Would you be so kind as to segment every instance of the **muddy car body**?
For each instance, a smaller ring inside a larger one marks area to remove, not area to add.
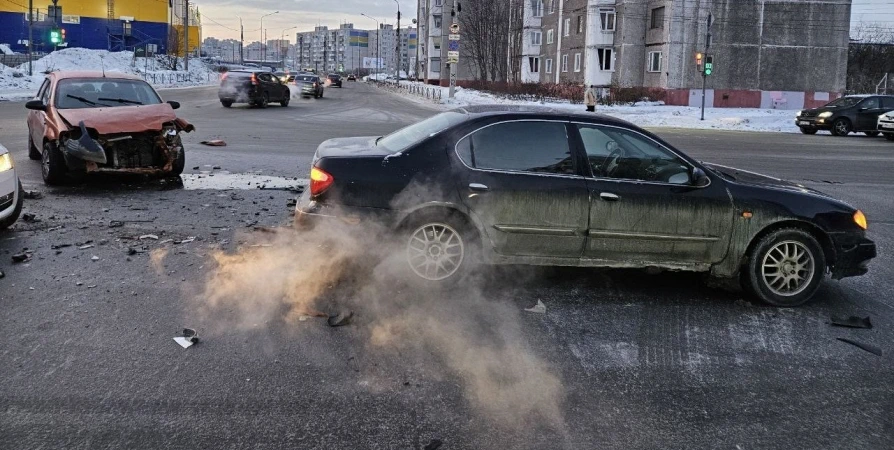
[[[488,263],[659,269],[706,272],[718,278],[740,281],[762,299],[774,305],[795,306],[811,298],[827,272],[835,279],[867,273],[867,262],[876,255],[875,244],[865,236],[866,220],[861,211],[819,192],[770,177],[693,160],[653,134],[621,120],[608,117],[555,112],[539,108],[473,107],[446,112],[386,136],[333,139],[321,144],[314,157],[310,186],[297,205],[296,222],[300,227],[332,219],[355,225],[374,220],[394,229],[400,245],[405,246],[409,274],[431,285],[459,280],[474,258]]]
[[[29,158],[42,161],[42,174],[46,184],[58,184],[71,175],[75,176],[95,172],[137,173],[155,175],[180,175],[185,163],[185,153],[179,133],[192,131],[195,127],[177,116],[173,110],[180,107],[177,102],[164,102],[155,90],[139,77],[127,74],[94,72],[54,72],[48,74],[35,99],[28,102]]]

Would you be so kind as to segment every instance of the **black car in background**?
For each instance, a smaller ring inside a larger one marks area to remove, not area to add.
[[[240,71],[229,71],[224,74],[219,88],[218,95],[220,101],[223,106],[229,108],[235,103],[247,103],[265,108],[270,102],[278,102],[284,107],[288,106],[291,95],[290,87],[273,73],[265,71],[256,71],[242,70]]]
[[[329,74],[328,77],[330,87],[337,87],[341,88],[342,86],[342,79],[340,75],[336,74]]]
[[[295,83],[299,88],[303,97],[308,97],[312,96],[315,98],[323,98],[324,86],[322,81],[319,76],[312,74],[298,74],[295,79]]]
[[[299,202],[295,220],[298,228],[333,219],[362,227],[374,220],[394,230],[410,278],[429,286],[459,281],[475,263],[640,268],[706,272],[715,277],[738,280],[760,299],[777,306],[801,305],[815,293],[828,269],[834,279],[866,274],[868,261],[877,255],[874,242],[866,238],[867,221],[861,210],[804,186],[742,170],[697,162],[650,132],[615,118],[522,107],[482,106],[448,111],[385,136],[331,139],[321,144],[314,155],[309,187]]]
[[[347,77],[347,81],[356,81],[356,75],[352,74],[349,74]]]
[[[802,110],[796,114],[795,122],[803,134],[814,134],[819,130],[827,130],[836,136],[845,136],[852,132],[863,132],[870,136],[876,136],[880,133],[877,128],[878,118],[884,113],[894,110],[894,96],[884,95],[853,95],[839,98],[821,107]]]

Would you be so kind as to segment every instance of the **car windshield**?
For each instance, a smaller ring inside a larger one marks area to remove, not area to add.
[[[841,107],[845,108],[853,106],[865,98],[861,97],[842,97],[828,103],[824,106],[831,107]]]
[[[425,120],[401,129],[381,138],[377,143],[378,146],[382,147],[391,153],[398,153],[423,140],[439,133],[461,122],[465,119],[466,115],[458,112],[445,112]]]
[[[73,109],[157,104],[161,103],[161,99],[152,87],[144,81],[138,80],[107,78],[93,78],[89,79],[64,79],[59,81],[56,88],[55,105],[59,109]]]

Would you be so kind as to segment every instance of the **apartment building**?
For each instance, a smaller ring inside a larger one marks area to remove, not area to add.
[[[451,13],[457,11],[455,7],[459,0],[417,0],[418,46],[416,50],[416,57],[419,77],[428,83],[449,86],[449,79],[448,53],[450,29],[454,17]],[[458,81],[475,79],[475,73],[471,66],[471,61],[460,40],[459,60],[457,74]]]
[[[296,48],[294,56],[294,64],[303,69],[313,69],[324,73],[337,71],[342,72],[353,72],[362,68],[363,58],[370,56],[371,41],[369,37],[370,31],[355,29],[351,23],[341,24],[337,29],[330,29],[326,26],[316,26],[313,31],[296,33]]]
[[[706,80],[706,101],[709,106],[745,106],[796,109],[825,102],[845,89],[851,0],[525,0],[524,29],[522,60],[522,80],[528,82],[570,83],[601,86],[643,87],[663,92],[667,103],[681,105],[700,104],[702,76],[696,65],[695,54],[705,52],[708,15],[712,16],[712,41],[706,54],[713,58],[714,71]]]

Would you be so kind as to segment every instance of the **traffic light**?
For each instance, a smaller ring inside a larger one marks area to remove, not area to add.
[[[60,35],[60,43],[64,44],[66,41],[66,33],[65,29],[59,29]]]
[[[712,74],[713,70],[713,56],[709,55],[706,55],[705,59],[704,68],[704,72],[705,76],[708,76]]]
[[[696,54],[696,60],[697,68],[698,72],[702,72],[703,68],[703,54],[699,52],[699,53]]]
[[[57,45],[62,42],[61,41],[61,34],[59,29],[55,28],[54,28],[50,30],[50,42],[53,44]]]

